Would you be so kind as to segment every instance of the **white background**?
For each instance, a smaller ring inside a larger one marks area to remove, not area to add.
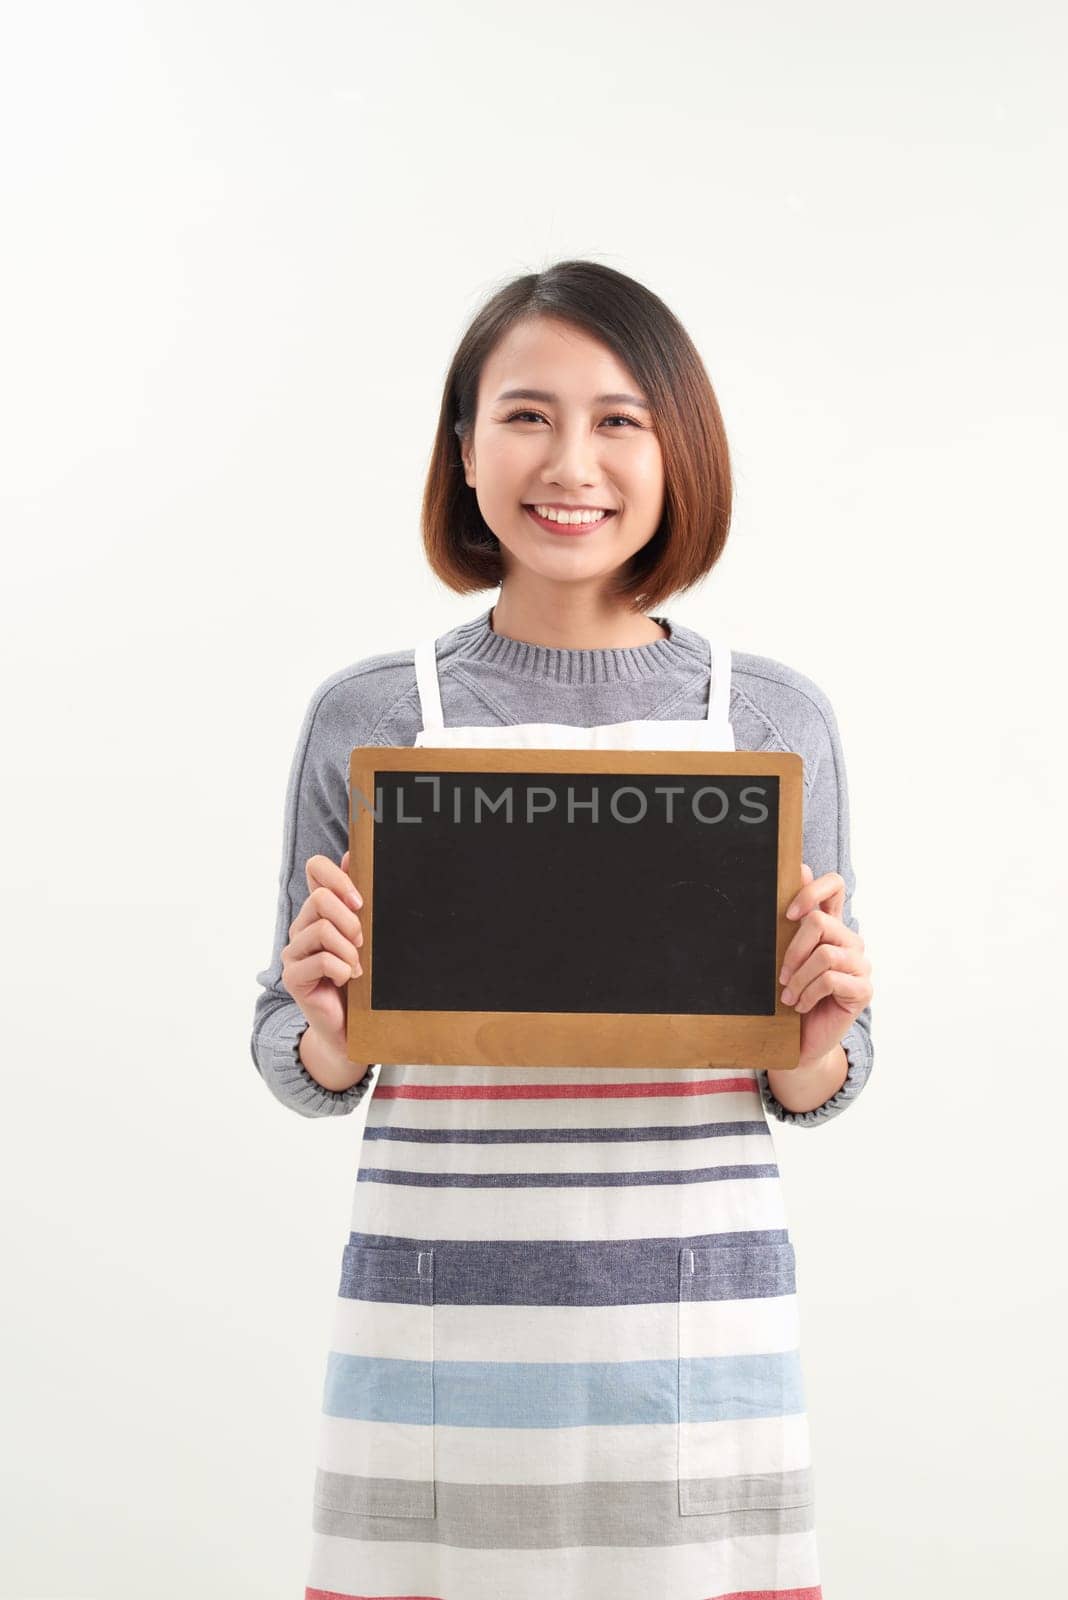
[[[874,964],[876,1069],[859,1102],[823,1127],[775,1129],[797,1258],[827,1600],[1042,1592],[1063,1567],[1065,966],[1063,744],[1066,36],[1063,8],[1032,3],[502,5],[205,3],[43,4],[7,9],[3,32],[2,400],[6,729],[4,1122],[3,1596],[276,1599],[302,1592],[322,1370],[363,1118],[299,1119],[270,1096],[248,1053],[256,972],[270,960],[286,774],[309,695],[335,669],[475,617],[497,594],[455,597],[430,576],[419,542],[419,504],[446,364],[469,316],[504,279],[577,255],[620,267],[666,298],[699,345],[722,406],[736,464],[737,515],[724,559],[700,590],[658,610],[810,674],[835,705],[848,763],[859,920]]]

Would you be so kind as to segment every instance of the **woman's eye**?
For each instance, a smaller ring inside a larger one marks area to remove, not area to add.
[[[532,418],[545,420],[541,414],[534,411],[524,410],[511,413],[504,421],[508,422],[523,418]],[[639,428],[643,425],[636,419],[620,412],[609,417],[604,421],[624,421],[634,427]]]

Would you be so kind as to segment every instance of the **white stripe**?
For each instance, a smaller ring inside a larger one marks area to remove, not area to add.
[[[423,1306],[409,1303],[371,1302],[340,1295],[336,1302],[329,1346],[333,1351],[356,1356],[425,1361],[433,1358],[434,1318],[447,1308]]]
[[[432,1314],[435,1359],[457,1361],[590,1362],[677,1358],[679,1344],[679,1311],[690,1313],[686,1334],[688,1356],[721,1356],[789,1351],[799,1348],[799,1320],[796,1294],[678,1304],[677,1300],[634,1306],[468,1306],[440,1304],[430,1307],[338,1297],[331,1335],[331,1349],[352,1355],[424,1359],[427,1346],[424,1319]]]
[[[775,1164],[775,1148],[766,1131],[754,1135],[630,1140],[527,1142],[482,1144],[466,1143],[437,1144],[375,1139],[365,1143],[360,1153],[360,1165],[367,1169],[482,1175],[509,1173],[600,1173],[676,1171],[727,1166]]]
[[[320,1419],[317,1463],[325,1471],[361,1476],[402,1478],[425,1482],[433,1476],[437,1429],[420,1424],[369,1422],[323,1415]]]
[[[679,1428],[674,1423],[587,1427],[493,1429],[434,1425],[435,1476],[440,1480],[468,1484],[509,1482],[524,1485],[603,1481],[613,1483],[641,1480],[666,1483],[678,1478]],[[810,1430],[805,1414],[685,1426],[685,1460],[701,1463],[701,1476],[791,1471],[811,1466]],[[427,1430],[416,1425],[378,1423],[323,1416],[319,1433],[318,1464],[325,1471],[362,1476],[418,1476],[420,1434],[425,1444]]]
[[[673,1184],[608,1185],[603,1187],[441,1188],[363,1181],[355,1185],[350,1221],[352,1231],[421,1237],[432,1220],[434,1237],[443,1240],[617,1240],[765,1229],[786,1229],[787,1221],[781,1180],[773,1177]]]
[[[363,1542],[314,1532],[307,1582],[310,1587],[349,1593],[366,1592],[366,1580],[371,1573],[376,1593],[442,1596],[446,1600],[552,1600],[552,1596],[612,1596],[614,1600],[645,1600],[660,1593],[681,1600],[749,1589],[766,1590],[769,1572],[774,1574],[776,1586],[783,1589],[814,1587],[820,1582],[815,1531],[707,1541],[695,1530],[693,1543],[660,1548],[616,1547],[504,1550],[447,1549],[422,1539]],[[433,1521],[420,1521],[420,1532],[433,1528]],[[395,1532],[402,1534],[402,1520],[398,1519]]]
[[[716,713],[711,720],[670,719],[626,722],[585,727],[575,724],[532,723],[528,724],[452,726],[446,728],[428,723],[416,736],[415,744],[454,748],[475,748],[631,750],[735,751],[732,725]]]

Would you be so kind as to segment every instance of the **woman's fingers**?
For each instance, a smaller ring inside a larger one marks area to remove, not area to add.
[[[340,866],[323,855],[309,857],[305,867],[309,893],[290,926],[289,941],[282,951],[284,987],[300,1002],[316,1000],[316,990],[323,980],[340,987],[363,972],[359,951],[364,942],[362,924],[355,907],[362,899],[345,870],[349,856],[347,851]]]
[[[303,1006],[307,1004],[312,992],[324,979],[339,988],[348,982],[352,975],[349,964],[328,949],[320,949],[306,957],[295,961],[287,960],[284,969],[283,982],[289,993]]]
[[[364,938],[361,919],[355,907],[362,899],[345,870],[349,854],[346,850],[340,867],[325,856],[310,857],[306,865],[309,893],[290,929],[290,953],[296,959],[304,958],[317,949],[330,950],[358,971],[360,967],[359,949],[363,946]]]
[[[309,893],[289,928],[289,941],[282,951],[282,983],[319,1035],[337,1052],[346,1050],[347,983],[363,971],[358,950],[364,943],[359,911],[364,901],[348,874],[349,851],[345,852],[339,865],[322,853],[308,858],[304,866]]]
[[[331,861],[329,857],[321,854],[310,857],[306,862],[305,869],[309,893],[320,887],[331,889],[342,901],[356,909],[362,908],[363,897],[353,883],[348,870],[349,851],[345,851],[340,865]]]
[[[784,1004],[800,1006],[799,999],[812,981],[829,968],[845,971],[859,970],[856,966],[858,956],[863,959],[863,942],[858,934],[847,927],[841,919],[845,901],[845,882],[839,873],[826,873],[816,879],[807,863],[802,863],[803,885],[786,909],[787,916],[799,919],[799,925],[786,950],[779,980],[784,986],[782,997]]]
[[[820,943],[804,961],[793,970],[782,993],[782,1001],[788,1005],[795,1005],[799,1012],[807,1010],[820,998],[831,991],[824,982],[829,976],[856,978],[865,982],[872,968],[859,937],[846,930],[848,941]]]
[[[780,982],[788,982],[815,949],[822,944],[857,945],[864,947],[860,935],[846,926],[840,919],[819,909],[808,914],[787,946],[780,975]]]
[[[831,995],[851,1015],[858,1015],[870,1001],[874,989],[866,976],[829,968],[808,984],[798,1000],[796,1009],[802,1014],[807,1013],[822,1000]]]
[[[290,927],[290,937],[307,927],[325,919],[333,923],[344,936],[357,946],[363,943],[362,923],[357,913],[343,902],[332,889],[322,886],[312,889]]]
[[[288,961],[300,961],[320,950],[333,953],[351,969],[351,976],[359,975],[362,970],[357,943],[347,938],[330,918],[322,917],[292,934],[290,941],[284,949]]]
[[[815,879],[811,875],[811,869],[803,863],[802,873],[807,880],[786,908],[786,916],[792,920],[799,920],[815,908],[819,907],[840,918],[844,910],[846,891],[844,879],[837,872],[827,873]]]
[[[842,921],[847,891],[843,877],[834,871],[815,878],[807,864],[802,864],[803,885],[786,909],[787,916],[800,923],[788,946],[780,975],[782,1003],[793,1006],[803,1016],[830,995],[848,1012],[858,1015],[871,998],[872,988],[868,978],[871,968],[861,936]]]

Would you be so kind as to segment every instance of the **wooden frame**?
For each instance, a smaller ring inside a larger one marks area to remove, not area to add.
[[[390,747],[364,746],[351,750],[349,823],[350,875],[363,896],[361,974],[348,982],[348,1059],[360,1063],[416,1062],[438,1065],[557,1066],[782,1069],[796,1067],[800,1049],[800,1015],[782,1002],[778,981],[774,1014],[756,1016],[629,1013],[418,1011],[373,1010],[370,1003],[374,946],[374,817],[367,804],[352,805],[356,795],[375,801],[376,773],[493,771],[512,772],[641,774],[703,776],[777,776],[779,780],[777,892],[776,980],[796,925],[785,918],[785,909],[801,886],[803,759],[795,753],[564,749]]]

